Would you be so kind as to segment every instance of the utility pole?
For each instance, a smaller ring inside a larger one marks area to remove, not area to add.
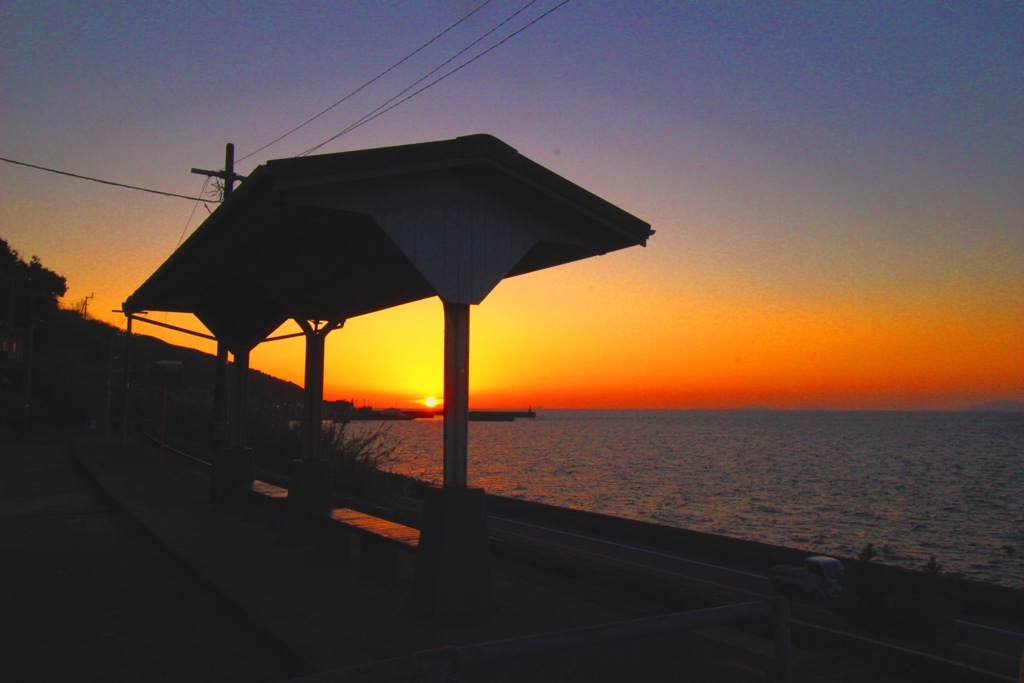
[[[92,294],[86,296],[83,301],[82,308],[80,312],[82,318],[88,318],[88,304],[90,299],[94,298],[94,293],[90,293]]]
[[[204,175],[221,179],[224,183],[223,190],[223,200],[226,201],[231,194],[233,189],[234,182],[240,180],[245,180],[244,176],[239,175],[234,172],[234,147],[233,143],[227,143],[225,153],[225,166],[223,171],[213,171],[194,168],[191,169],[191,173]]]
[[[228,448],[231,444],[229,429],[227,373],[227,360],[229,349],[224,340],[218,338],[215,369],[213,418],[214,424],[214,448],[210,496],[213,502],[222,502]],[[223,171],[214,171],[192,168],[191,172],[221,179],[223,183],[222,201],[226,202],[232,193],[234,182],[246,178],[234,172],[234,144],[227,143],[225,149],[225,162]],[[245,381],[248,370],[248,351],[243,354],[235,352],[235,364],[239,379],[236,390],[245,394]],[[235,425],[236,434],[244,434],[240,424]],[[245,367],[241,368],[240,355],[245,356]],[[236,415],[235,420],[240,423],[244,419],[244,415]],[[245,399],[238,399],[238,405],[243,405]]]

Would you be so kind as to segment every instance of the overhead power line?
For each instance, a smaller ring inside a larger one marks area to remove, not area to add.
[[[31,168],[47,172],[74,178],[127,189],[165,196],[185,199],[193,201],[212,202],[216,201],[201,197],[196,197],[173,193],[116,182],[50,168],[2,157],[0,157],[0,161]]]
[[[410,86],[343,130],[315,146],[303,152],[299,156],[305,156],[321,148],[327,144],[397,107],[456,73],[492,51],[517,35],[528,29],[570,1],[564,0],[523,26],[480,53],[419,89],[399,100],[395,100],[452,61],[512,19],[537,0],[532,0],[528,4],[493,28],[475,41]]]
[[[530,0],[526,4],[493,27],[485,33],[477,38],[407,87],[369,112],[334,136],[303,152],[297,156],[305,156],[317,150],[336,139],[394,107],[387,107],[405,94],[477,45],[489,36],[493,34],[537,2],[539,0]],[[398,102],[395,106],[405,101],[404,99]]]
[[[201,200],[197,199],[187,220],[175,248],[181,244],[184,239],[185,235],[199,205]],[[211,177],[207,175],[200,193],[201,198],[206,193],[207,187],[211,181]]]
[[[268,143],[238,159],[238,161],[243,161],[257,154],[296,132],[346,101],[374,83],[423,50],[493,1],[494,0],[486,0],[484,2],[398,61],[374,77],[315,115]]]
[[[411,85],[335,135],[299,155],[305,156],[404,103],[466,67],[545,18],[572,0],[563,0],[531,21],[465,62],[403,98],[397,99],[403,95],[503,26],[527,8],[533,5],[538,0],[532,0],[486,33]],[[487,0],[412,52],[358,88],[290,131],[239,159],[244,160],[280,141],[344,102],[408,60],[493,1]],[[158,195],[206,203],[219,203],[219,200],[209,199],[201,195],[197,197],[147,188],[55,169],[8,158],[0,157],[0,161],[77,179]]]

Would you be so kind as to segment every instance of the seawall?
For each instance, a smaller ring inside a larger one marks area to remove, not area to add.
[[[488,511],[584,532],[619,538],[655,548],[687,553],[755,567],[766,568],[776,564],[801,564],[808,555],[820,554],[811,550],[786,547],[617,517],[586,511],[488,494]],[[995,617],[1019,620],[1024,611],[1024,590],[956,578],[939,574],[933,579],[957,597],[968,610]],[[872,562],[863,562],[855,558],[837,557],[847,565],[898,592],[912,590],[932,578],[923,572]]]

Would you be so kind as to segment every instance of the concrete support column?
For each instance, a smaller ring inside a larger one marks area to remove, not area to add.
[[[322,411],[326,337],[331,331],[343,327],[345,320],[313,321],[301,319],[294,319],[304,332],[306,343],[304,381],[304,409],[302,427],[302,459],[306,461],[318,460],[321,456]]]
[[[213,394],[213,460],[211,470],[211,478],[210,501],[217,503],[222,502],[226,472],[225,463],[226,451],[230,442],[228,398],[228,349],[226,344],[218,339],[215,367]]]
[[[303,326],[306,342],[304,386],[304,415],[302,425],[302,459],[306,461],[318,460],[320,456],[322,421],[323,384],[326,330],[320,331],[307,324]]]
[[[444,344],[444,414],[443,487],[448,488],[465,488],[467,484],[469,388],[469,304],[444,302],[445,331]]]
[[[303,539],[313,532],[315,525],[309,524],[313,518],[326,516],[330,514],[334,502],[333,481],[333,467],[331,462],[326,460],[292,460],[289,472],[288,496],[286,502],[288,533],[295,540]]]
[[[467,487],[469,374],[469,304],[444,302],[445,328],[444,393],[444,440],[443,487],[427,489],[424,499],[424,509],[414,581],[414,605],[419,612],[435,616],[465,614],[493,608],[494,600],[485,494],[484,489]]]
[[[430,616],[448,616],[478,612],[494,608],[495,602],[491,565],[485,493],[481,488],[435,488],[426,489],[424,497],[424,509],[414,579],[414,606],[417,611]]]
[[[305,334],[306,344],[304,381],[304,409],[302,425],[302,459],[293,461],[290,472],[288,503],[290,532],[294,538],[299,538],[309,531],[309,517],[329,514],[333,504],[333,470],[331,461],[321,460],[322,412],[326,337],[332,331],[343,326],[344,321],[314,321],[295,319]]]
[[[776,680],[780,683],[792,683],[792,654],[790,629],[791,613],[788,601],[783,598],[776,598],[772,600],[773,606],[773,613],[771,618],[774,641]]]
[[[247,408],[249,365],[250,349],[244,349],[234,352],[234,362],[232,366],[232,376],[234,392],[234,405],[230,444],[232,447],[239,448],[246,446],[247,436]]]
[[[222,447],[229,441],[228,425],[229,418],[228,409],[228,348],[224,342],[218,340],[216,356],[213,395],[213,432],[215,445]]]
[[[123,368],[124,368],[123,387],[121,410],[120,441],[120,447],[123,452],[126,446],[130,408],[130,394],[132,359],[131,351],[132,331],[132,316],[130,313],[127,318],[126,325]]]
[[[245,489],[252,489],[255,477],[254,454],[250,447],[219,447],[214,453],[214,465],[217,469],[211,480],[211,502],[220,506],[230,505],[240,500]]]

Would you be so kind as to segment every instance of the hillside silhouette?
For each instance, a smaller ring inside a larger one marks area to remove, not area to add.
[[[104,430],[109,399],[111,428],[119,429],[126,363],[124,334],[109,324],[83,317],[76,311],[58,310],[51,318],[37,325],[31,369],[31,402],[28,421],[29,431]],[[131,346],[131,420],[157,417],[162,388],[152,381],[150,364],[155,361],[180,361],[183,365],[183,381],[172,393],[170,414],[181,418],[186,415],[194,421],[190,429],[212,430],[212,398],[216,357],[193,349],[174,345],[144,334],[133,334]],[[4,382],[0,389],[0,435],[20,434],[25,428],[24,387],[29,360],[6,362]],[[249,378],[249,403],[254,411],[271,408],[290,413],[302,404],[302,389],[298,386],[251,368]],[[201,439],[207,435],[200,433],[193,435]]]

